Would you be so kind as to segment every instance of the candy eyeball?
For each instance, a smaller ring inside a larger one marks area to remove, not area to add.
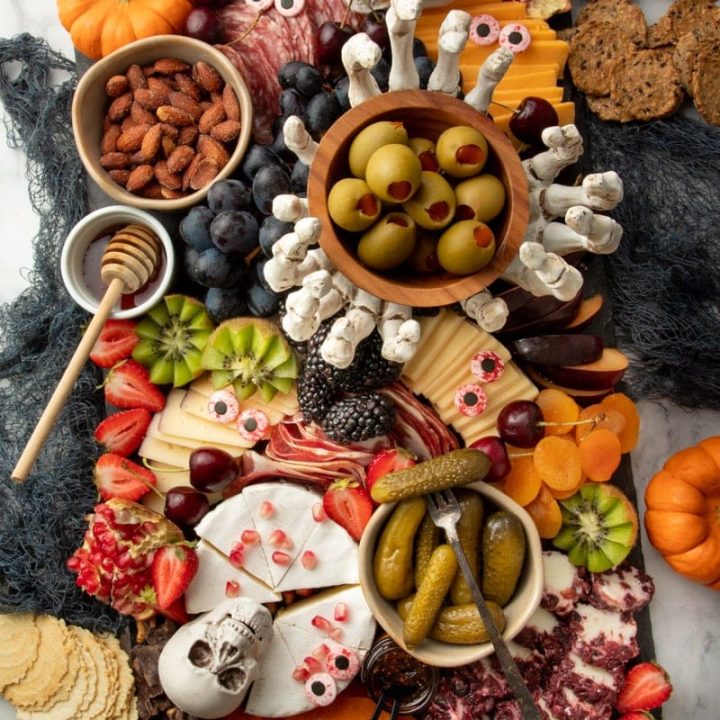
[[[282,15],[285,17],[293,17],[301,13],[305,7],[305,0],[274,0],[275,9]]]
[[[486,408],[488,400],[485,392],[481,385],[475,384],[466,384],[457,389],[454,398],[455,407],[464,415],[471,417],[481,414]]]
[[[504,371],[504,362],[500,356],[495,351],[482,351],[474,354],[470,363],[470,369],[473,376],[481,383],[492,383],[501,377]]]
[[[234,392],[231,388],[225,388],[214,393],[210,398],[208,404],[208,412],[212,420],[225,424],[235,421],[238,416],[240,409],[239,402]]]
[[[491,45],[497,42],[500,32],[500,24],[493,16],[486,14],[481,14],[473,18],[470,27],[470,37],[471,41],[478,45],[483,46]]]
[[[350,649],[344,647],[336,651],[331,651],[328,655],[325,662],[327,672],[333,677],[338,680],[348,680],[354,677],[359,670],[359,661],[356,654]]]
[[[324,707],[333,703],[337,695],[337,689],[335,680],[329,673],[319,672],[309,677],[305,684],[305,693],[308,700],[314,705]]]
[[[498,42],[500,46],[516,54],[524,52],[531,45],[531,36],[529,30],[523,25],[519,23],[510,23],[502,28],[499,35]]]
[[[269,426],[269,422],[267,417],[262,411],[254,409],[245,409],[237,418],[237,428],[240,435],[248,441],[257,442],[263,439]]]

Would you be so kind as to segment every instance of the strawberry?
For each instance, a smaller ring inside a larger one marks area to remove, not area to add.
[[[104,446],[107,451],[121,456],[126,457],[138,448],[144,437],[152,417],[148,410],[137,408],[112,414],[103,420],[97,427],[94,433],[95,439]]]
[[[366,489],[357,481],[346,478],[335,482],[328,488],[323,497],[323,507],[328,517],[345,529],[355,541],[359,541],[363,531],[369,521],[373,511],[373,503]]]
[[[378,479],[392,472],[405,469],[416,465],[416,458],[408,451],[403,448],[390,448],[377,453],[366,469],[366,478],[365,483],[368,493]]]
[[[165,407],[165,397],[159,388],[150,381],[148,370],[137,362],[133,360],[127,360],[116,365],[110,370],[104,384],[105,398],[112,405],[119,408],[143,408],[151,412],[159,412]]]
[[[163,615],[178,624],[181,625],[189,622],[190,618],[186,610],[184,599],[182,596],[178,598],[166,608],[162,609],[158,608]]]
[[[119,455],[111,453],[106,453],[99,458],[94,468],[94,480],[102,500],[108,500],[112,498],[119,498],[131,501],[135,501],[144,496],[157,481],[155,475],[149,470]]]
[[[632,711],[649,710],[659,707],[669,698],[672,691],[672,686],[665,670],[658,664],[651,662],[642,662],[630,669],[626,674],[624,684],[616,700],[616,709],[621,713],[628,713]]]
[[[161,611],[168,609],[186,590],[198,569],[198,559],[194,549],[185,544],[177,544],[175,545],[167,545],[157,550],[153,558],[151,569],[152,584],[156,594],[157,606]]]
[[[619,717],[619,720],[654,720],[653,716],[649,713],[644,711],[633,711]]]
[[[90,359],[98,366],[104,368],[110,368],[121,360],[128,358],[139,341],[135,331],[135,323],[130,320],[122,320],[108,319],[104,326],[90,353]]]

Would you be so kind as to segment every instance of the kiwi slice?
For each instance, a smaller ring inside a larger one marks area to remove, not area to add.
[[[202,353],[214,328],[214,323],[206,311],[204,304],[193,298],[179,294],[167,295],[146,314],[136,327],[136,333],[140,340],[133,352],[133,358],[149,369],[151,382],[158,384],[172,384],[175,388],[185,385],[203,373]]]
[[[277,392],[289,393],[298,374],[298,365],[294,354],[287,342],[272,322],[254,318],[234,318],[220,324],[209,338],[202,356],[202,364],[205,369],[210,370],[213,386],[217,389],[232,385],[239,399],[244,401],[259,390],[264,401],[269,403]]]
[[[567,551],[570,561],[577,566],[583,566],[594,573],[606,571],[616,566],[626,558],[636,541],[638,529],[638,516],[629,499],[617,488],[611,485],[590,482],[585,484],[577,493],[565,500],[560,501],[562,516],[562,527],[554,542],[555,547]]]

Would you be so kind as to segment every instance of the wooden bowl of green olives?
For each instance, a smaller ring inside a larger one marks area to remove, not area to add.
[[[467,597],[457,597],[452,585],[426,637],[410,647],[406,641],[408,635],[406,623],[422,580],[418,574],[426,532],[424,526],[428,518],[422,497],[381,505],[373,514],[363,533],[359,548],[359,577],[364,596],[377,621],[393,640],[415,658],[429,665],[440,667],[458,667],[493,654],[494,648],[480,622],[477,611]],[[463,511],[465,533],[477,523],[475,542],[483,571],[480,585],[492,614],[506,641],[511,640],[523,629],[539,606],[543,588],[543,566],[541,541],[533,520],[526,511],[500,490],[479,480],[455,491]],[[506,580],[517,544],[511,542],[514,533],[523,537],[519,571],[515,573],[512,589],[500,590],[497,580]],[[382,556],[384,543],[390,543],[392,563],[385,569]],[[495,569],[490,583],[486,583],[490,565]],[[430,584],[440,585],[440,578],[430,578]],[[443,543],[441,533],[433,542]],[[436,560],[429,560],[426,567],[436,564]],[[504,592],[504,600],[494,593]],[[444,545],[440,549],[445,552],[450,546]],[[388,571],[385,578],[377,574]],[[470,500],[480,507],[477,511]],[[478,517],[473,520],[473,511]]]
[[[505,135],[489,119],[462,101],[439,93],[414,90],[386,93],[366,101],[346,112],[323,136],[310,171],[308,190],[309,213],[322,221],[320,245],[335,267],[357,286],[385,300],[418,307],[442,306],[458,302],[481,291],[495,281],[516,255],[525,235],[529,214],[527,182],[519,156]]]

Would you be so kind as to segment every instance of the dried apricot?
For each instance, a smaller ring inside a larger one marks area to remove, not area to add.
[[[540,537],[544,539],[553,539],[559,532],[562,526],[562,514],[558,503],[547,488],[542,485],[536,499],[524,508],[532,518],[537,528]]]
[[[590,432],[579,444],[579,448],[582,470],[589,479],[595,482],[604,482],[609,481],[621,462],[621,443],[619,437],[609,429],[601,428]]]
[[[504,485],[503,490],[508,496],[520,505],[524,507],[534,500],[538,493],[542,484],[542,480],[535,469],[533,459],[530,455],[510,459],[511,461],[511,470],[508,476],[504,480]]]
[[[547,486],[549,491],[553,497],[557,500],[563,500],[569,498],[581,489],[583,485],[587,482],[588,478],[583,474],[578,484],[572,488],[568,490],[562,491],[551,488]]]
[[[625,419],[625,426],[621,433],[618,434],[621,444],[621,452],[626,453],[631,451],[636,447],[638,439],[640,426],[640,420],[636,405],[629,397],[622,393],[614,393],[604,398],[600,404],[604,411],[614,410],[622,414]]]
[[[578,418],[580,408],[571,396],[560,390],[554,389],[542,389],[535,401],[540,406],[544,421],[551,424],[545,426],[545,435],[564,435],[570,433],[575,428],[573,424]],[[555,425],[551,423],[561,423]]]
[[[576,486],[582,479],[582,470],[579,450],[574,441],[559,436],[549,436],[542,439],[535,448],[533,456],[534,466],[539,476],[549,487],[561,491],[566,491]]]
[[[618,435],[624,430],[626,423],[625,416],[616,410],[607,409],[603,409],[600,403],[583,408],[577,420],[583,424],[578,424],[575,429],[575,436],[578,443],[587,435],[594,430],[602,428],[608,429]]]

